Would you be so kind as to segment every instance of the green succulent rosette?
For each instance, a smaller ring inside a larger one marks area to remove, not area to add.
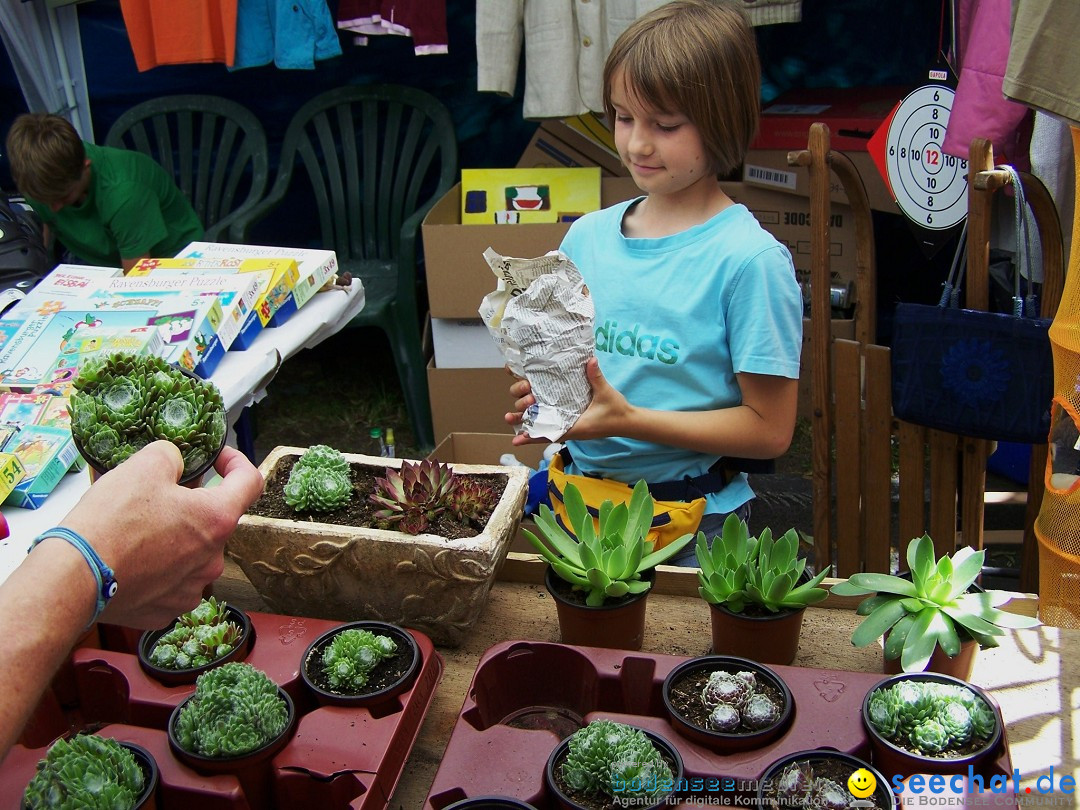
[[[145,780],[143,772],[131,751],[114,739],[79,733],[69,740],[58,739],[50,748],[24,792],[25,806],[31,810],[42,808],[60,808],[64,810],[114,810],[134,807],[144,788]]]
[[[161,439],[168,440],[178,447],[184,460],[183,480],[190,480],[203,472],[213,462],[224,443],[227,428],[224,402],[216,386],[170,365],[160,357],[125,353],[114,353],[102,358],[92,360],[80,367],[69,402],[72,433],[80,452],[101,473],[112,469],[150,442]]]

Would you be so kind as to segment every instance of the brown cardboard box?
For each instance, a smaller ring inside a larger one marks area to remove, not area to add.
[[[478,317],[478,308],[484,296],[495,288],[495,277],[481,255],[489,246],[502,255],[523,258],[540,256],[551,250],[557,249],[569,227],[567,223],[499,225],[462,225],[460,221],[460,184],[456,184],[424,217],[422,232],[430,313],[432,318],[474,319]],[[606,207],[640,193],[630,178],[602,178],[601,203]]]
[[[518,168],[532,168],[541,167],[545,168],[590,167],[597,165],[595,161],[550,132],[546,125],[541,125],[536,130],[516,164]],[[620,176],[601,166],[601,176]]]
[[[596,165],[601,167],[606,175],[628,177],[629,173],[621,161],[614,147],[613,138],[604,121],[594,113],[559,120],[555,119],[544,120],[540,128],[583,155],[590,161],[587,165]]]
[[[426,365],[434,432],[436,442],[455,432],[512,434],[513,430],[503,419],[513,403],[508,390],[513,381],[504,368],[462,368],[440,369],[432,360]]]
[[[743,163],[742,180],[746,184],[801,196],[809,199],[809,173],[806,167],[789,166],[787,162],[788,150],[770,149],[750,149]],[[852,151],[844,153],[851,159],[863,182],[871,209],[900,215],[899,208],[892,196],[885,180],[881,175],[867,151]],[[830,193],[832,202],[847,205],[849,201],[837,176],[830,173]]]
[[[797,415],[802,418],[808,419],[812,418],[811,385],[811,366],[812,362],[810,352],[810,319],[803,319],[803,328]],[[831,332],[834,339],[854,340],[854,320],[841,320],[833,319],[831,323]]]

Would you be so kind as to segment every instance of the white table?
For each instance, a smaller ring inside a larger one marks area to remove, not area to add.
[[[302,350],[316,345],[342,329],[365,305],[365,294],[361,281],[354,278],[349,288],[337,288],[319,293],[280,327],[263,330],[248,350],[227,352],[210,379],[219,387],[228,412],[228,423],[233,426],[244,408],[261,400],[266,395],[266,387],[276,374],[282,363]],[[4,506],[2,512],[10,528],[9,537],[0,542],[0,583],[21,563],[31,540],[42,531],[59,524],[90,484],[88,472],[71,471],[63,478],[38,510]]]

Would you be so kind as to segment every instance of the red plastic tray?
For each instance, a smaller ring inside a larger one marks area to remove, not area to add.
[[[795,702],[795,716],[788,733],[763,748],[722,756],[681,736],[668,722],[662,699],[662,684],[672,668],[689,659],[683,657],[525,641],[509,641],[492,646],[481,658],[425,804],[426,810],[441,810],[459,799],[496,794],[526,800],[538,808],[551,807],[543,785],[543,770],[546,759],[561,737],[555,732],[535,726],[576,716],[585,722],[601,718],[626,722],[659,734],[676,746],[684,761],[686,778],[731,780],[727,793],[697,794],[697,798],[735,802],[736,794],[754,793],[757,781],[774,760],[799,751],[827,746],[869,760],[869,744],[860,719],[862,701],[868,689],[886,676],[881,674],[780,666],[770,666],[788,684]],[[989,775],[1013,773],[1007,743],[1004,739]]]
[[[419,646],[422,662],[416,681],[394,704],[375,710],[318,706],[299,675],[301,659],[311,641],[342,622],[249,612],[256,639],[245,661],[267,673],[270,678],[289,693],[296,705],[298,718],[293,738],[274,758],[270,785],[265,788],[278,809],[305,807],[381,810],[386,808],[429,707],[443,669],[443,661],[425,634],[409,629]],[[164,686],[143,673],[134,651],[139,635],[122,629],[105,627],[101,636],[104,649],[80,648],[72,654],[74,688],[78,702],[74,710],[41,712],[32,739],[43,747],[15,746],[0,766],[0,810],[18,808],[22,792],[47,748],[43,738],[60,735],[70,727],[95,727],[109,723],[98,733],[141,744],[155,756],[161,773],[158,808],[182,810],[265,810],[249,802],[238,779],[232,775],[202,776],[174,759],[165,730],[172,709],[194,690],[194,685]]]

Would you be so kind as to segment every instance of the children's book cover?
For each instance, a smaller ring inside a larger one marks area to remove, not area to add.
[[[563,168],[536,167],[508,169],[462,169],[462,224],[514,224],[570,222],[586,213],[600,209],[601,171],[600,167]]]

